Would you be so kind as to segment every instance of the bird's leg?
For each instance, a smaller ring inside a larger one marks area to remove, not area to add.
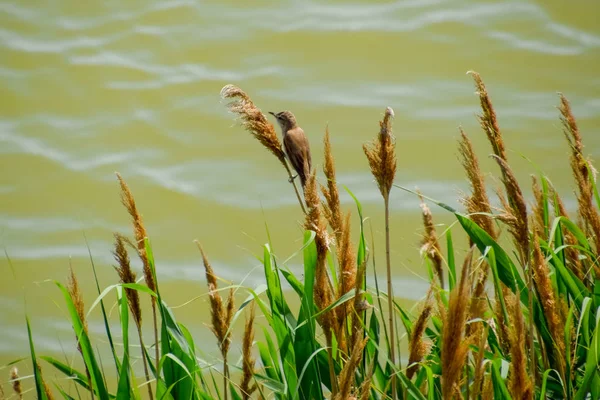
[[[288,179],[289,183],[293,183],[293,180],[297,177],[299,176],[297,174],[292,176]]]

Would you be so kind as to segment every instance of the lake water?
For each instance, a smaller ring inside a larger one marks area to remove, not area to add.
[[[65,281],[70,263],[79,276],[88,308],[96,297],[84,234],[88,241],[103,287],[116,282],[111,252],[113,231],[130,234],[129,218],[119,201],[119,188],[113,172],[119,171],[131,186],[153,242],[162,292],[171,306],[199,297],[175,310],[179,319],[188,325],[205,351],[215,350],[209,333],[203,267],[193,239],[201,241],[220,277],[254,287],[263,281],[255,256],[267,240],[266,223],[277,255],[284,260],[301,246],[302,216],[286,176],[277,161],[236,124],[218,95],[224,84],[235,83],[245,90],[264,111],[292,110],[311,140],[314,165],[322,167],[322,136],[328,123],[340,182],[353,191],[364,205],[369,238],[373,234],[378,268],[383,266],[383,233],[381,200],[360,145],[374,137],[386,106],[395,109],[394,131],[397,138],[398,167],[397,182],[455,206],[458,192],[468,188],[456,156],[457,127],[461,124],[474,141],[486,172],[498,172],[487,157],[491,150],[475,118],[479,105],[468,70],[481,72],[497,110],[513,167],[525,188],[534,169],[524,155],[548,174],[572,207],[573,197],[565,143],[556,108],[559,90],[571,100],[589,155],[600,156],[600,2],[595,0],[559,1],[458,1],[440,0],[375,2],[257,1],[116,1],[88,2],[61,0],[51,2],[4,0],[0,5],[0,242],[11,260],[0,258],[0,365],[27,353],[24,312],[30,315],[39,352],[50,354],[72,353],[73,336],[65,307],[51,279]],[[419,299],[427,288],[426,271],[419,255],[420,212],[415,196],[394,189],[392,197],[392,240],[396,295],[408,302]],[[438,223],[453,222],[445,210],[432,208]],[[91,332],[103,333],[96,311],[90,321]],[[344,208],[353,210],[353,226],[359,225],[352,201],[344,194]],[[289,267],[299,271],[301,258],[291,259]]]

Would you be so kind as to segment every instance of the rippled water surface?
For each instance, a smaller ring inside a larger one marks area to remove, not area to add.
[[[271,234],[275,251],[284,260],[301,246],[301,215],[293,192],[277,161],[237,126],[219,98],[219,90],[228,82],[241,86],[263,110],[292,110],[309,137],[316,166],[322,166],[321,139],[328,123],[340,180],[362,200],[373,231],[378,266],[382,266],[382,209],[360,145],[374,136],[386,105],[394,108],[398,153],[398,183],[456,206],[457,191],[468,189],[455,155],[459,124],[472,136],[486,171],[497,171],[486,156],[490,151],[475,118],[478,103],[468,69],[480,72],[488,85],[518,177],[525,186],[535,169],[521,154],[545,171],[568,200],[573,198],[565,147],[556,108],[558,90],[570,98],[589,152],[596,159],[600,153],[600,2],[594,1],[459,1],[441,0],[373,2],[259,1],[159,1],[46,2],[6,0],[0,3],[0,242],[10,258],[0,260],[0,365],[26,353],[24,312],[31,316],[38,346],[45,352],[61,353],[64,338],[71,340],[70,324],[56,288],[48,279],[65,280],[70,263],[80,277],[88,306],[95,298],[86,237],[103,287],[116,281],[110,250],[113,231],[130,233],[129,219],[120,203],[114,171],[119,171],[131,186],[153,241],[162,289],[170,304],[179,305],[205,292],[202,266],[193,239],[201,240],[220,277],[254,286],[262,281],[256,257],[267,238],[265,222]],[[426,289],[425,270],[418,252],[420,215],[416,197],[395,189],[392,198],[392,234],[396,295],[410,301],[420,298]],[[209,338],[204,296],[175,311],[196,336]],[[437,221],[446,224],[452,221],[445,211],[433,208]],[[102,333],[103,327],[94,311],[90,329]],[[292,258],[289,267],[298,271],[301,258]],[[345,207],[355,210],[349,196],[343,195]]]

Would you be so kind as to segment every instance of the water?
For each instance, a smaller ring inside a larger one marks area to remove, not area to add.
[[[524,154],[545,171],[572,206],[573,198],[565,142],[559,127],[556,91],[563,91],[571,101],[589,153],[597,158],[600,152],[600,24],[600,2],[581,0],[574,5],[559,1],[476,2],[439,0],[382,2],[198,2],[188,1],[22,2],[11,0],[0,3],[0,220],[0,240],[12,263],[2,256],[0,290],[0,365],[26,354],[24,311],[30,315],[39,351],[48,354],[72,353],[72,331],[58,290],[49,280],[65,281],[70,263],[80,277],[88,307],[96,299],[86,237],[103,287],[116,282],[111,252],[113,231],[130,234],[129,219],[119,201],[119,189],[113,172],[119,171],[131,186],[153,241],[162,291],[170,305],[183,305],[175,311],[209,352],[214,348],[209,332],[203,271],[193,239],[201,241],[221,278],[254,286],[262,282],[256,258],[267,239],[265,222],[271,233],[275,252],[284,260],[301,246],[300,214],[294,194],[276,160],[236,125],[218,96],[221,88],[230,82],[241,86],[264,111],[292,110],[309,136],[315,165],[322,166],[322,135],[328,123],[339,177],[362,201],[372,229],[379,268],[383,265],[382,203],[360,146],[376,134],[385,106],[394,107],[398,153],[398,183],[456,206],[457,191],[468,189],[455,154],[459,124],[471,135],[486,171],[498,172],[486,156],[490,150],[475,118],[479,105],[468,70],[480,71],[492,96],[518,178],[527,187],[534,167],[520,155]],[[418,253],[420,217],[417,198],[395,189],[392,198],[392,239],[396,294],[408,302],[419,299],[427,288],[425,269]],[[437,222],[448,224],[453,220],[440,208],[432,208]],[[91,314],[90,331],[103,332],[97,312]],[[299,272],[301,258],[292,258],[289,267]],[[349,196],[343,194],[344,207],[355,210]]]

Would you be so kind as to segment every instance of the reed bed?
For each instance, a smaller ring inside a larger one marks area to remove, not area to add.
[[[437,399],[600,399],[600,289],[599,282],[600,219],[596,172],[584,151],[582,135],[567,99],[560,94],[558,110],[570,156],[578,207],[576,219],[570,219],[560,197],[547,176],[540,173],[533,177],[533,202],[529,205],[507,159],[507,148],[491,98],[479,74],[472,72],[482,112],[478,118],[496,162],[503,187],[497,190],[500,208],[493,208],[477,156],[466,132],[459,130],[458,154],[471,190],[461,198],[465,210],[457,210],[419,193],[424,226],[421,253],[430,278],[430,288],[422,302],[410,311],[397,303],[393,294],[389,213],[391,189],[411,190],[395,185],[396,148],[403,142],[392,135],[392,108],[385,109],[375,140],[364,145],[365,165],[369,166],[383,200],[386,240],[386,291],[367,283],[367,274],[376,263],[365,238],[362,209],[358,198],[351,210],[341,206],[330,131],[324,131],[324,179],[312,170],[302,196],[294,185],[304,220],[304,238],[301,250],[304,266],[302,276],[293,275],[275,256],[268,242],[261,248],[265,285],[257,288],[218,284],[219,264],[212,265],[202,247],[198,244],[206,278],[211,316],[210,324],[221,359],[217,362],[202,362],[197,344],[161,294],[152,246],[131,190],[121,175],[117,174],[123,204],[132,221],[133,238],[115,232],[115,283],[87,299],[103,313],[106,339],[89,333],[86,320],[88,312],[75,274],[71,270],[67,286],[57,281],[72,323],[82,369],[48,356],[37,356],[30,321],[26,318],[33,375],[20,378],[15,366],[0,396],[22,398],[30,385],[39,398],[158,399]],[[229,84],[220,92],[243,127],[276,158],[291,178],[291,173],[274,128],[244,90]],[[140,296],[151,297],[154,343],[145,344]],[[434,222],[436,213],[452,213],[458,222],[441,237]],[[245,316],[239,360],[230,356],[236,321]],[[120,346],[115,343],[105,302],[115,304],[120,326]],[[42,377],[41,361],[69,379],[54,381],[51,390]],[[142,260],[143,280],[139,281],[131,269],[128,248]],[[455,249],[452,239],[458,229],[467,235],[466,252]],[[145,376],[136,376],[132,351],[138,345]],[[98,348],[108,343],[113,363],[100,363]],[[397,342],[406,343],[409,355],[404,365],[397,356]],[[132,317],[138,335],[134,343],[129,336],[129,322]],[[107,376],[118,377],[116,386],[107,385]],[[294,297],[300,310],[291,311]],[[240,293],[247,299],[235,306]],[[284,280],[293,290],[283,290]]]

